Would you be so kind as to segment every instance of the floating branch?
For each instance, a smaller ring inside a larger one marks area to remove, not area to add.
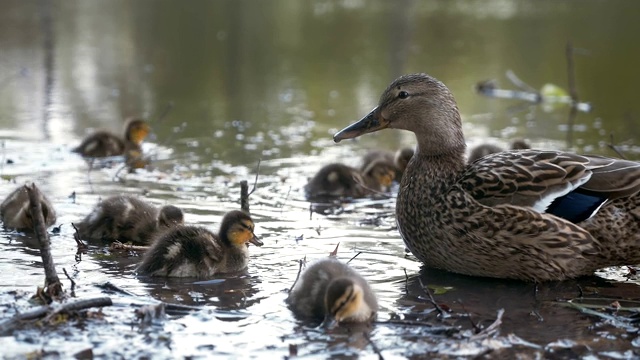
[[[0,334],[6,334],[23,323],[21,322],[42,318],[46,316],[48,319],[62,312],[68,312],[81,310],[94,307],[112,306],[112,300],[108,297],[100,297],[98,298],[82,299],[68,302],[61,304],[40,306],[36,308],[16,315],[9,319],[0,322]]]
[[[490,336],[497,331],[499,327],[502,323],[502,318],[504,314],[504,309],[499,309],[495,321],[485,329],[474,335],[469,338],[471,340],[477,340],[486,337]]]
[[[145,252],[146,251],[151,247],[149,246],[143,246],[128,244],[124,244],[119,241],[115,241],[109,245],[111,246],[109,247],[110,251],[118,250],[137,251]]]
[[[441,318],[446,318],[450,315],[446,313],[435,300],[433,296],[427,286],[424,285],[421,278],[418,278],[420,285],[423,290],[428,296],[429,300],[436,310]]]

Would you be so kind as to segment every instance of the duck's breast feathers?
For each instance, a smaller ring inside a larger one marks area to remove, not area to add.
[[[634,162],[601,157],[579,155],[556,151],[520,150],[522,151],[507,151],[487,156],[469,165],[464,173],[459,177],[457,184],[477,201],[484,205],[490,206],[505,204],[530,207],[541,213],[547,212],[550,207],[562,213],[566,205],[553,204],[556,200],[573,192],[574,205],[585,209],[578,209],[579,213],[596,211],[606,200],[622,196],[629,196],[640,190],[640,164]],[[563,199],[566,204],[571,199]],[[556,215],[563,217],[562,215],[552,212]],[[566,218],[572,221],[577,220]]]

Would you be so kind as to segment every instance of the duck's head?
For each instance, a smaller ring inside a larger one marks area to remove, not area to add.
[[[160,210],[158,214],[158,224],[168,228],[184,224],[184,215],[183,211],[179,208],[175,206],[171,205],[164,205]]]
[[[394,164],[386,160],[382,159],[377,159],[370,163],[363,171],[366,176],[373,178],[376,182],[382,186],[387,187],[391,186],[394,179],[396,175],[396,168]]]
[[[465,145],[460,116],[454,97],[444,84],[431,76],[424,74],[412,74],[402,76],[392,82],[382,94],[377,107],[359,121],[343,129],[334,135],[335,142],[388,128],[402,129],[414,132],[418,140],[419,148],[427,147],[429,152],[448,149],[452,147],[465,149]]]
[[[396,167],[400,172],[404,172],[411,158],[413,157],[414,153],[414,149],[412,148],[406,147],[408,148],[402,148],[397,151],[394,158],[394,162]]]
[[[142,119],[136,118],[128,119],[125,126],[125,138],[126,140],[139,145],[150,133],[151,129],[147,122]]]
[[[223,242],[233,246],[245,246],[249,243],[258,246],[262,246],[263,242],[256,237],[254,233],[254,223],[249,215],[241,211],[236,210],[227,213],[222,220],[219,233]]]
[[[374,313],[366,303],[364,299],[364,289],[350,278],[344,277],[332,280],[329,284],[325,294],[325,301],[326,315],[323,322],[324,326],[331,326],[336,323],[347,322],[360,322],[368,320]]]

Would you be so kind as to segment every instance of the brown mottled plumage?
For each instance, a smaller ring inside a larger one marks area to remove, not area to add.
[[[465,162],[465,144],[459,112],[453,96],[443,83],[425,74],[414,74],[399,77],[382,94],[379,106],[361,120],[336,134],[333,140],[338,141],[386,128],[406,129],[415,133],[418,145],[401,183],[396,206],[397,223],[406,245],[426,265],[470,275],[541,281],[566,279],[590,274],[596,269],[608,266],[640,263],[640,201],[636,194],[640,189],[640,163],[595,156],[584,156],[557,151],[520,150],[503,152],[487,156],[469,165]]]
[[[364,322],[373,318],[378,310],[376,297],[367,282],[355,271],[345,264],[335,259],[327,258],[313,263],[306,268],[291,291],[286,301],[291,309],[299,319],[318,322],[324,320],[334,320],[338,322]]]
[[[90,241],[101,241],[108,242],[119,241],[124,243],[129,242],[138,245],[148,245],[157,231],[161,231],[184,223],[184,215],[181,209],[171,205],[166,205],[159,209],[155,206],[141,199],[131,196],[113,196],[98,203],[92,212],[81,222],[74,224],[78,230],[78,238]]]
[[[490,154],[501,152],[506,150],[498,146],[493,144],[485,143],[474,147],[471,151],[468,159],[468,163],[471,163],[481,158]],[[516,139],[511,142],[510,149],[515,150],[530,149],[531,147],[525,140],[521,139]]]
[[[0,215],[5,228],[21,230],[33,230],[33,222],[30,211],[31,204],[27,190],[24,186],[20,186],[7,196],[0,206]],[[38,191],[41,196],[40,201],[44,220],[46,227],[52,226],[56,221],[56,213],[51,203],[41,191]]]
[[[141,151],[141,144],[150,131],[150,126],[144,120],[137,118],[131,118],[126,121],[125,125],[124,136],[123,138],[105,130],[100,130],[86,137],[81,144],[72,150],[74,152],[86,157],[105,157],[129,154],[134,154]]]
[[[391,162],[384,159],[376,159],[368,165],[365,169],[361,171],[346,165],[337,163],[327,165],[320,169],[317,174],[313,177],[305,187],[307,198],[314,199],[325,197],[348,197],[357,198],[364,197],[373,193],[386,191],[392,183],[395,177],[395,165]]]
[[[141,263],[137,270],[141,274],[154,276],[207,278],[219,273],[225,273],[241,271],[247,266],[249,254],[247,246],[249,242],[257,246],[264,245],[254,234],[254,224],[250,216],[241,211],[231,211],[223,217],[218,235],[202,227],[190,226],[176,226],[160,234],[155,238],[151,247],[144,255]]]

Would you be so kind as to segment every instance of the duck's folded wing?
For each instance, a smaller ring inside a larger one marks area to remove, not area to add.
[[[510,151],[494,154],[480,159],[470,165],[456,183],[480,203],[489,206],[508,204],[530,207],[539,212],[548,212],[577,223],[589,217],[609,199],[636,194],[640,189],[640,164],[630,161],[593,156],[583,156],[565,152],[551,151],[523,150],[525,151]]]

